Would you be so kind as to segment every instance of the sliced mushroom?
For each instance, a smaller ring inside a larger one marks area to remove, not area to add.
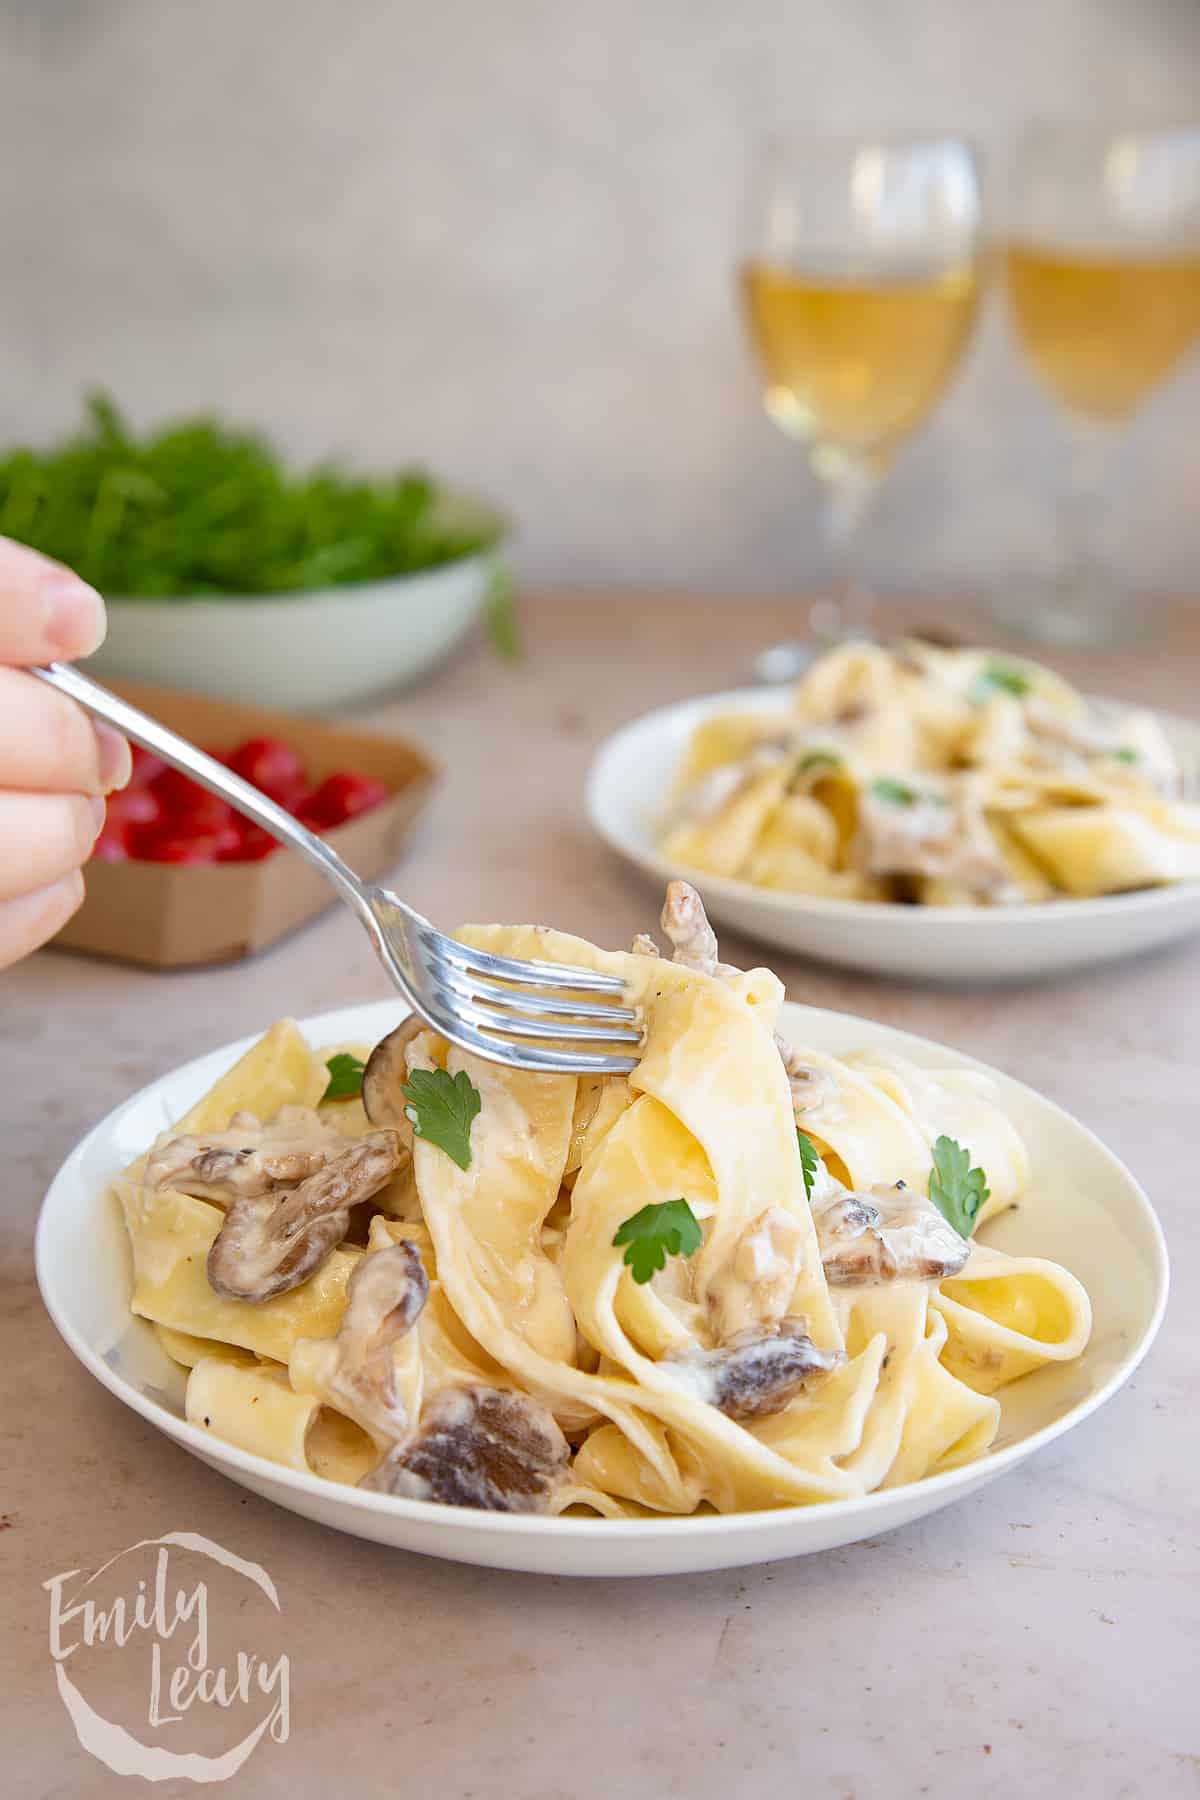
[[[717,937],[708,919],[702,899],[697,890],[684,880],[674,880],[668,886],[660,924],[674,947],[673,961],[703,974],[726,978],[738,976],[738,968],[719,961]],[[794,1109],[798,1112],[812,1109],[836,1099],[838,1090],[832,1077],[805,1064],[786,1040],[776,1033],[775,1039],[792,1087]],[[635,950],[639,948],[640,939],[635,941]]]
[[[543,1406],[520,1393],[475,1385],[443,1388],[425,1408],[417,1435],[394,1449],[381,1465],[358,1484],[377,1492],[496,1512],[538,1512],[546,1509],[550,1496],[566,1475],[570,1447],[553,1417]]]
[[[401,1090],[408,1078],[407,1051],[414,1039],[429,1027],[414,1014],[403,1022],[376,1045],[365,1066],[362,1081],[362,1100],[367,1116],[373,1125],[390,1128],[400,1133],[403,1143],[411,1147],[412,1129],[406,1113],[406,1101]]]
[[[197,1135],[183,1134],[158,1144],[147,1162],[145,1181],[152,1188],[168,1187],[202,1198],[221,1201],[264,1195],[299,1182],[318,1172],[345,1150],[346,1138],[322,1120],[315,1108],[286,1104],[268,1125],[249,1112],[234,1113],[227,1131]]]
[[[864,1193],[841,1189],[813,1200],[813,1213],[827,1282],[837,1285],[900,1279],[940,1280],[957,1274],[966,1263],[971,1248],[929,1199],[900,1182],[892,1186],[880,1185]]]
[[[890,799],[874,787],[866,787],[860,796],[857,831],[850,851],[855,866],[868,876],[909,875],[927,877],[943,874],[956,842],[960,825],[946,793],[935,793],[928,784],[919,790],[902,783],[892,784],[902,791]]]
[[[828,1072],[805,1063],[799,1053],[777,1032],[775,1039],[791,1087],[793,1108],[796,1115],[825,1107],[832,1107],[839,1097],[839,1089],[836,1079]]]
[[[717,938],[707,917],[703,902],[697,890],[686,881],[674,880],[668,884],[660,923],[674,949],[673,960],[682,966],[710,976],[730,976],[739,973],[736,969],[719,961]]]
[[[381,1189],[399,1164],[401,1149],[397,1132],[379,1129],[343,1147],[341,1154],[292,1189],[236,1198],[229,1209],[207,1257],[209,1286],[223,1297],[260,1302],[298,1286],[316,1270],[347,1232],[350,1208]]]
[[[309,1369],[330,1400],[371,1433],[383,1445],[406,1439],[412,1424],[397,1389],[393,1348],[413,1329],[428,1299],[429,1282],[419,1250],[411,1241],[405,1240],[363,1256],[347,1284],[347,1308],[334,1338],[314,1346],[309,1358]]]
[[[1022,897],[988,823],[984,808],[988,787],[963,774],[939,792],[927,785],[907,803],[894,803],[866,789],[860,801],[858,829],[851,852],[855,865],[868,877],[884,879],[947,881],[963,888],[982,903],[1000,903]]]
[[[803,1319],[788,1318],[775,1325],[741,1331],[717,1349],[692,1351],[666,1359],[659,1366],[681,1375],[683,1387],[737,1421],[762,1418],[781,1411],[812,1376],[829,1372],[840,1360],[838,1353],[820,1351],[808,1336]]]

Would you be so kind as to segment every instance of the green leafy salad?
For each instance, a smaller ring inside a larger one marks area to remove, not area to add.
[[[505,533],[502,519],[451,494],[428,474],[412,470],[367,479],[328,463],[303,473],[292,471],[266,439],[205,417],[187,419],[140,436],[132,430],[107,395],[89,397],[85,430],[51,450],[13,449],[0,457],[0,532],[70,566],[106,596],[132,599],[270,595],[381,579],[431,568],[496,547]],[[497,563],[492,606],[507,614],[506,575]]]

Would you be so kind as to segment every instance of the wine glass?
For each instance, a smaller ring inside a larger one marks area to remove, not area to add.
[[[1061,645],[1121,642],[1137,635],[1146,614],[1117,589],[1089,552],[1089,520],[1105,464],[1122,431],[1149,393],[1164,382],[1200,335],[1200,126],[1138,130],[1093,124],[1033,126],[1019,141],[1010,164],[1006,269],[1010,310],[1017,335],[1037,376],[1060,406],[1070,436],[1069,501],[1065,516],[1068,563],[1050,592],[1020,610],[996,607],[1004,622],[1039,640]]]
[[[777,137],[767,142],[758,160],[752,193],[749,242],[740,272],[745,315],[762,376],[764,409],[784,433],[806,445],[811,469],[826,492],[826,533],[839,578],[835,591],[811,605],[808,622],[811,636],[821,647],[862,629],[870,616],[867,598],[849,577],[849,551],[862,517],[902,443],[924,420],[943,391],[968,342],[980,284],[980,184],[975,156],[967,143],[951,138],[864,136]],[[773,646],[759,657],[755,669],[762,680],[791,680],[813,657],[812,643]]]

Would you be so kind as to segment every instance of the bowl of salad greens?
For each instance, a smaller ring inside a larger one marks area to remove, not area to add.
[[[84,431],[49,450],[14,449],[0,456],[0,532],[70,566],[104,595],[109,609],[109,637],[88,665],[97,672],[270,705],[310,709],[335,706],[415,677],[442,657],[482,613],[501,654],[515,654],[510,584],[501,549],[508,527],[499,513],[415,470],[365,478],[332,464],[295,472],[264,437],[200,416],[137,435],[105,395],[90,396]]]

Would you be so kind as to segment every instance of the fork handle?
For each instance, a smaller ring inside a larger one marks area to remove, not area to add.
[[[29,673],[64,693],[90,713],[115,726],[123,734],[223,800],[318,868],[361,914],[367,910],[362,884],[346,863],[322,839],[299,823],[289,812],[256,787],[182,737],[67,664],[53,663],[29,669]]]

